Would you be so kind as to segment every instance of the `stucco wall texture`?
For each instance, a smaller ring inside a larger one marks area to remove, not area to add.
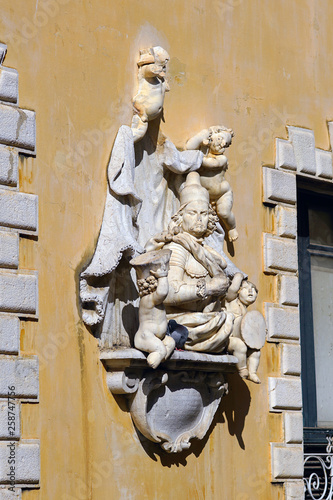
[[[20,107],[36,110],[37,128],[37,157],[23,162],[20,174],[21,191],[39,195],[39,235],[37,244],[28,238],[21,239],[20,266],[39,272],[39,322],[26,322],[21,348],[23,354],[38,354],[40,358],[40,404],[23,406],[22,428],[23,438],[38,438],[41,443],[41,473],[40,490],[23,491],[25,500],[184,500],[221,499],[230,500],[283,499],[283,486],[270,483],[270,441],[282,441],[282,415],[269,413],[267,377],[279,374],[277,345],[265,344],[259,371],[261,386],[242,381],[236,376],[230,377],[230,394],[224,399],[206,439],[194,445],[192,453],[178,457],[157,453],[155,447],[143,449],[126,408],[107,389],[104,369],[100,362],[97,341],[81,322],[78,298],[78,273],[92,256],[101,224],[107,183],[106,166],[117,130],[121,124],[130,124],[132,114],[131,99],[135,92],[137,55],[140,48],[162,44],[170,53],[169,79],[171,90],[166,96],[164,133],[178,146],[184,146],[186,139],[206,126],[221,124],[234,128],[235,138],[227,153],[230,165],[228,176],[235,193],[234,209],[240,235],[235,244],[233,259],[259,287],[258,309],[265,302],[273,302],[273,278],[262,273],[262,232],[272,230],[272,217],[262,205],[261,166],[274,164],[274,137],[286,138],[286,124],[310,128],[315,131],[317,148],[329,149],[326,121],[333,118],[332,83],[333,3],[328,0],[158,0],[82,0],[1,0],[0,39],[9,46],[5,65],[19,70]]]

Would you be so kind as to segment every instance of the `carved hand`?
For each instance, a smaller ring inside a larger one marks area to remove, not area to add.
[[[230,283],[228,277],[223,273],[222,273],[215,276],[207,283],[206,287],[206,291],[208,296],[221,296],[225,295],[228,289],[229,283]]]

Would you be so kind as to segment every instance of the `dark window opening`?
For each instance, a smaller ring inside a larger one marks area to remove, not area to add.
[[[333,189],[331,195],[298,188],[298,247],[299,269],[301,342],[302,364],[302,382],[304,426],[304,442],[305,448],[315,445],[327,444],[326,436],[333,434]]]

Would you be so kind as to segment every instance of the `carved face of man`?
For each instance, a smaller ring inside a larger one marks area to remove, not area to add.
[[[208,203],[204,201],[199,200],[197,201],[192,201],[184,208],[182,217],[183,217],[182,225],[183,231],[188,233],[198,238],[202,237],[206,233],[209,217]]]
[[[242,303],[246,306],[251,304],[254,303],[257,297],[257,291],[255,287],[252,283],[247,281],[243,281],[243,283],[240,289],[239,294],[239,298]]]
[[[210,151],[214,154],[223,154],[225,148],[230,146],[232,139],[232,137],[230,133],[226,131],[221,131],[223,132],[214,133],[212,134],[210,146]]]

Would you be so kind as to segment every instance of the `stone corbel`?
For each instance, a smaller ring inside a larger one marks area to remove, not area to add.
[[[170,453],[177,453],[189,448],[191,444],[190,440],[194,438],[201,439],[205,436],[211,424],[222,397],[228,392],[228,385],[224,374],[236,371],[237,358],[228,354],[222,355],[215,355],[182,351],[175,351],[167,362],[162,363],[157,370],[150,368],[143,353],[135,349],[120,349],[101,351],[101,359],[107,371],[107,384],[111,393],[126,396],[129,410],[135,426],[147,439],[161,445],[162,449]]]

